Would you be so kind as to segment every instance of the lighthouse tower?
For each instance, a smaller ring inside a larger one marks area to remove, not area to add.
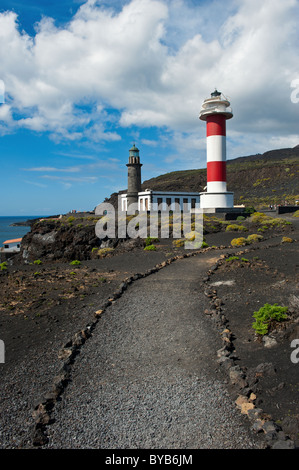
[[[217,208],[233,208],[233,192],[227,192],[226,173],[226,120],[232,118],[233,114],[230,107],[230,103],[221,93],[216,90],[211,93],[211,97],[206,99],[202,105],[199,118],[206,122],[207,152],[207,191],[200,194],[200,207],[204,209]]]
[[[141,190],[141,168],[142,164],[140,163],[139,150],[134,144],[129,151],[129,161],[127,165],[128,169],[128,179],[127,202],[127,207],[134,203],[138,203],[138,194]]]

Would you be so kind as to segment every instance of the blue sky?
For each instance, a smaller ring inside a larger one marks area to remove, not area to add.
[[[78,0],[42,1],[30,0],[26,2],[0,0],[0,94],[1,184],[0,215],[47,215],[64,213],[70,210],[91,210],[113,192],[127,188],[126,165],[129,149],[134,142],[140,150],[143,180],[175,170],[205,167],[205,125],[198,117],[202,102],[216,87],[230,99],[235,117],[227,123],[227,156],[233,158],[278,148],[292,147],[299,144],[299,103],[290,97],[299,92],[298,28],[296,23],[299,11],[298,0],[229,0],[225,2],[218,0],[138,0],[84,1]]]

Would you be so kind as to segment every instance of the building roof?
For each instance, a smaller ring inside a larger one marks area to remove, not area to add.
[[[12,239],[4,241],[3,244],[7,244],[21,242],[22,240],[22,238],[18,238],[16,239]]]

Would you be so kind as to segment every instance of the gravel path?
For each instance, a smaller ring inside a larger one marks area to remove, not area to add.
[[[72,367],[72,379],[53,411],[54,423],[47,428],[49,442],[45,447],[52,448],[151,449],[214,449],[259,448],[258,440],[250,431],[247,421],[236,408],[226,389],[226,379],[216,363],[216,350],[222,346],[219,336],[203,313],[205,302],[201,280],[212,263],[211,252],[197,256],[178,260],[154,274],[134,282],[123,295],[106,310],[96,327],[92,337],[86,342]]]

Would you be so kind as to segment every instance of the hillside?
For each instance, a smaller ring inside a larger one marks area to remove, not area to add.
[[[259,154],[242,157],[227,161],[227,182],[228,190],[235,192],[235,204],[244,203],[248,205],[257,205],[281,204],[286,201],[292,203],[299,198],[299,145],[293,148],[280,149],[268,151],[263,154]],[[203,191],[206,184],[206,169],[193,169],[195,170],[176,171],[169,173],[144,181],[141,188],[164,191]]]

